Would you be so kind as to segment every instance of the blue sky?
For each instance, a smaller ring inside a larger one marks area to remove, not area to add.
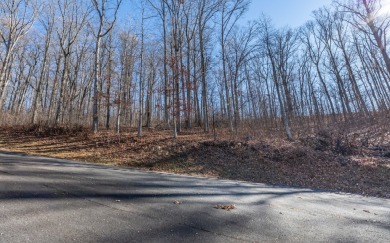
[[[298,27],[303,24],[308,20],[310,20],[312,15],[312,11],[317,9],[323,6],[330,6],[332,1],[333,0],[252,0],[252,2],[243,22],[250,20],[258,19],[262,12],[271,18],[273,23],[277,27],[282,27],[287,26],[294,27]]]
[[[295,27],[299,27],[312,18],[312,12],[323,6],[330,6],[332,1],[333,0],[253,0],[246,14],[240,22],[240,24],[244,24],[248,21],[258,19],[261,15],[263,13],[271,18],[273,23],[277,27],[282,27],[286,26]],[[134,18],[138,19],[140,14],[140,0],[123,0],[123,3],[121,7],[119,21],[122,22],[128,23],[128,18],[124,19],[122,18],[129,12]]]

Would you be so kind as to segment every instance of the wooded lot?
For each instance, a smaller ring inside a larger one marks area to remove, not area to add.
[[[329,161],[327,155],[342,156],[341,165],[366,165],[380,168],[381,178],[376,183],[389,183],[390,157],[389,131],[390,125],[390,60],[388,51],[390,19],[388,2],[383,0],[334,0],[332,5],[314,11],[312,20],[298,28],[276,28],[268,17],[262,15],[256,20],[243,25],[240,20],[249,7],[250,0],[143,0],[134,4],[117,0],[1,0],[0,5],[0,124],[2,128],[2,147],[10,147],[11,136],[33,136],[37,139],[59,135],[85,136],[87,143],[107,137],[101,144],[126,144],[144,137],[160,141],[150,147],[156,157],[162,143],[156,134],[162,137],[196,141],[205,146],[236,148],[238,143],[250,151],[242,156],[258,156],[257,151],[269,152],[273,162],[279,154],[281,161],[289,161],[287,152],[282,152],[285,145],[279,145],[273,139],[280,139],[297,149],[304,148],[293,160],[298,161],[310,159]],[[138,11],[139,18],[133,19],[125,14],[131,11]],[[269,147],[260,147],[264,139],[271,139]],[[174,151],[188,155],[188,145],[184,144],[184,149]],[[355,186],[352,192],[364,190]],[[271,182],[286,183],[283,179]],[[365,158],[370,158],[370,162],[361,162]],[[314,187],[328,187],[314,183]],[[232,178],[248,179],[240,176]]]

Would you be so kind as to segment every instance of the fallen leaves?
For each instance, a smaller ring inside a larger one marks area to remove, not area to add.
[[[312,134],[311,138],[302,137],[299,141],[291,142],[281,139],[276,136],[271,138],[265,136],[257,140],[253,139],[247,140],[241,137],[232,138],[223,128],[217,130],[218,139],[214,140],[208,135],[203,133],[201,128],[186,129],[180,134],[180,139],[172,140],[170,130],[146,129],[142,139],[136,137],[136,128],[130,128],[119,135],[112,131],[101,131],[95,134],[86,129],[79,128],[73,131],[62,128],[48,130],[42,127],[22,128],[0,128],[0,149],[39,155],[85,161],[121,165],[156,171],[161,171],[180,174],[200,175],[204,176],[289,186],[295,186],[338,191],[390,198],[390,158],[385,153],[390,150],[390,145],[386,139],[374,146],[362,147],[352,156],[345,156],[339,153],[335,153],[331,142],[323,141],[333,134],[324,133]],[[179,200],[175,205],[181,205]]]
[[[235,209],[236,209],[236,206],[234,204],[230,205],[221,205],[219,204],[213,207],[216,209],[222,209],[228,211]]]

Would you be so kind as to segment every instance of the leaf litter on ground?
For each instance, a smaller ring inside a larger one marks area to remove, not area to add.
[[[215,205],[214,208],[217,209],[222,209],[228,211],[235,209],[236,209],[236,206],[233,204],[229,205],[225,205],[217,204],[219,205]]]
[[[313,134],[306,138],[302,135],[299,140],[292,142],[276,137],[270,139],[265,136],[251,136],[260,138],[247,140],[229,136],[229,132],[221,129],[217,133],[216,139],[209,134],[205,134],[197,128],[186,130],[180,133],[178,139],[173,139],[169,130],[146,129],[143,138],[137,138],[136,128],[119,134],[112,131],[101,131],[95,134],[86,129],[71,131],[57,129],[53,131],[37,132],[21,127],[0,127],[0,149],[45,156],[130,167],[154,171],[237,180],[288,186],[295,186],[308,188],[361,194],[365,196],[374,196],[390,198],[390,158],[382,156],[385,152],[390,151],[390,135],[381,142],[374,140],[364,147],[358,147],[350,141],[335,142],[338,138],[331,135]],[[328,139],[324,146],[324,138]]]

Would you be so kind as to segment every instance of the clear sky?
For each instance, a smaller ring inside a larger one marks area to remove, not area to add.
[[[330,6],[332,1],[333,0],[253,0],[247,12],[243,18],[239,23],[244,25],[247,21],[258,19],[261,15],[263,13],[271,18],[273,23],[277,27],[289,26],[294,28],[300,26],[312,18],[312,12],[323,6]],[[119,15],[119,22],[124,22],[128,23],[128,18],[122,17],[129,13],[135,18],[140,15],[140,7],[141,5],[139,0],[124,0],[121,7]]]
[[[243,24],[249,20],[253,20],[258,19],[262,12],[263,13],[271,18],[273,23],[277,27],[281,27],[288,26],[293,27],[298,27],[303,24],[308,20],[310,20],[312,15],[312,11],[317,9],[323,6],[330,6],[332,1],[333,0],[253,0],[246,15],[242,22]]]

